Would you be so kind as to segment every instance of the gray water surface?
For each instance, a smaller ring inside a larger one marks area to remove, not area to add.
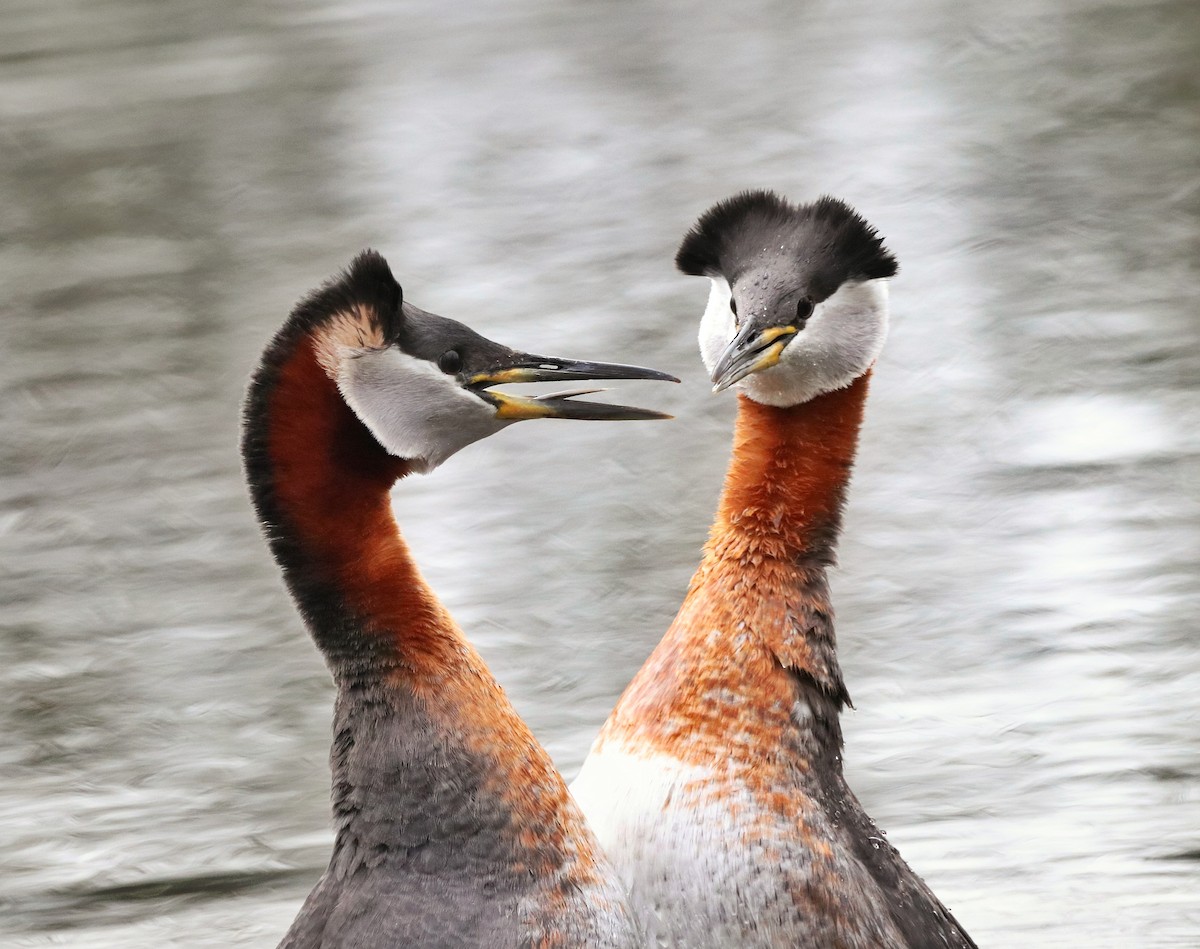
[[[239,400],[249,368],[296,298],[370,244],[388,256],[410,300],[522,349],[644,363],[679,374],[684,385],[621,384],[621,397],[676,413],[671,424],[541,423],[518,426],[397,487],[394,507],[425,571],[568,777],[575,773],[612,702],[669,623],[697,559],[727,460],[734,399],[709,395],[694,339],[707,285],[675,274],[670,261],[680,235],[706,205],[743,187],[771,186],[799,200],[833,192],[860,207],[900,257],[892,337],[876,374],[835,585],[844,668],[857,708],[846,716],[848,771],[867,808],[983,947],[1200,946],[1200,490],[1200,159],[1200,5],[1178,2],[711,3],[168,2],[3,0],[0,46],[0,827],[0,945],[272,947],[328,858],[328,676],[284,593],[244,497],[236,449]]]

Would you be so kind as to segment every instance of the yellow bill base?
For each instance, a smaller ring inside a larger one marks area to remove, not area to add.
[[[514,396],[499,392],[491,392],[487,395],[496,405],[496,418],[504,420],[522,420],[554,417],[559,414],[552,406],[530,399]]]
[[[774,366],[778,363],[785,348],[785,342],[776,342],[761,352],[759,359],[756,360],[748,374],[752,374]]]

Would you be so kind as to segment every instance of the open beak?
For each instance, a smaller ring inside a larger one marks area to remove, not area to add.
[[[580,361],[522,354],[517,356],[516,361],[496,370],[475,374],[466,379],[466,385],[482,398],[493,403],[497,410],[497,418],[508,420],[543,418],[560,418],[590,420],[632,420],[669,419],[673,416],[652,410],[613,404],[573,401],[576,397],[604,390],[580,388],[527,397],[501,392],[484,391],[490,386],[511,383],[628,379],[679,382],[674,376],[648,368],[616,364]]]
[[[747,376],[774,366],[779,362],[782,353],[798,331],[798,327],[793,325],[772,326],[760,330],[748,323],[730,343],[720,357],[712,371],[713,392],[723,391]]]

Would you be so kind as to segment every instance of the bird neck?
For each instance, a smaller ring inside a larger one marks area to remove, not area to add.
[[[822,566],[833,563],[845,496],[857,447],[869,383],[869,371],[845,388],[826,393],[801,404],[785,407],[765,405],[740,394],[731,461],[706,553],[710,559],[740,559],[749,554],[794,562],[798,566]]]
[[[679,613],[662,641],[632,682],[603,730],[600,743],[613,739],[695,762],[742,764],[751,772],[762,766],[759,743],[802,742],[805,756],[823,755],[835,772],[842,740],[837,715],[849,700],[839,668],[826,568],[833,561],[844,497],[856,447],[868,385],[865,375],[847,387],[788,408],[771,407],[741,396],[732,459],[710,538]],[[800,698],[815,712],[804,725],[792,714]],[[731,741],[732,736],[758,735],[757,742]]]
[[[334,860],[348,876],[373,851],[404,861],[407,850],[392,845],[419,831],[422,840],[411,859],[451,864],[474,837],[494,831],[494,845],[481,860],[483,874],[573,873],[576,880],[590,880],[594,865],[590,837],[555,766],[511,705],[484,663],[419,573],[390,510],[390,487],[410,470],[408,461],[388,455],[348,406],[321,364],[311,339],[301,336],[296,343],[276,342],[252,383],[246,411],[243,451],[253,501],[288,586],[338,685],[332,761],[338,841]]]
[[[702,563],[693,580],[688,599],[701,609],[709,609],[718,599],[730,628],[749,630],[782,666],[808,679],[838,707],[849,701],[838,663],[832,605],[825,570],[835,562],[844,502],[856,451],[869,384],[869,371],[846,387],[790,407],[769,406],[740,395],[731,463]]]
[[[390,487],[411,470],[408,462],[388,454],[346,403],[321,362],[315,341],[306,335],[263,363],[248,402],[244,451],[252,498],[288,587],[336,678],[346,674],[362,675],[436,656],[437,646],[457,632],[420,574],[395,522],[390,503]]]

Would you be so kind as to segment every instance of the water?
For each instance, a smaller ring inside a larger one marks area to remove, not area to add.
[[[326,861],[329,679],[284,594],[244,498],[236,453],[238,399],[259,350],[297,296],[370,244],[387,254],[412,300],[528,350],[658,365],[683,377],[683,386],[622,385],[622,395],[678,414],[673,424],[534,423],[505,432],[396,490],[396,510],[425,570],[569,777],[620,690],[669,622],[698,555],[727,458],[733,399],[709,396],[693,341],[706,287],[671,271],[676,240],[706,204],[745,186],[771,186],[799,199],[830,191],[860,206],[900,256],[893,334],[876,376],[835,588],[844,667],[858,709],[846,716],[849,777],[891,839],[984,946],[1192,946],[1200,943],[1200,666],[1195,634],[1200,554],[1200,327],[1194,297],[1200,261],[1200,8],[1192,3],[967,3],[693,4],[257,2],[6,2],[0,42],[0,373],[4,478],[0,479],[0,945],[77,947],[271,946]]]

